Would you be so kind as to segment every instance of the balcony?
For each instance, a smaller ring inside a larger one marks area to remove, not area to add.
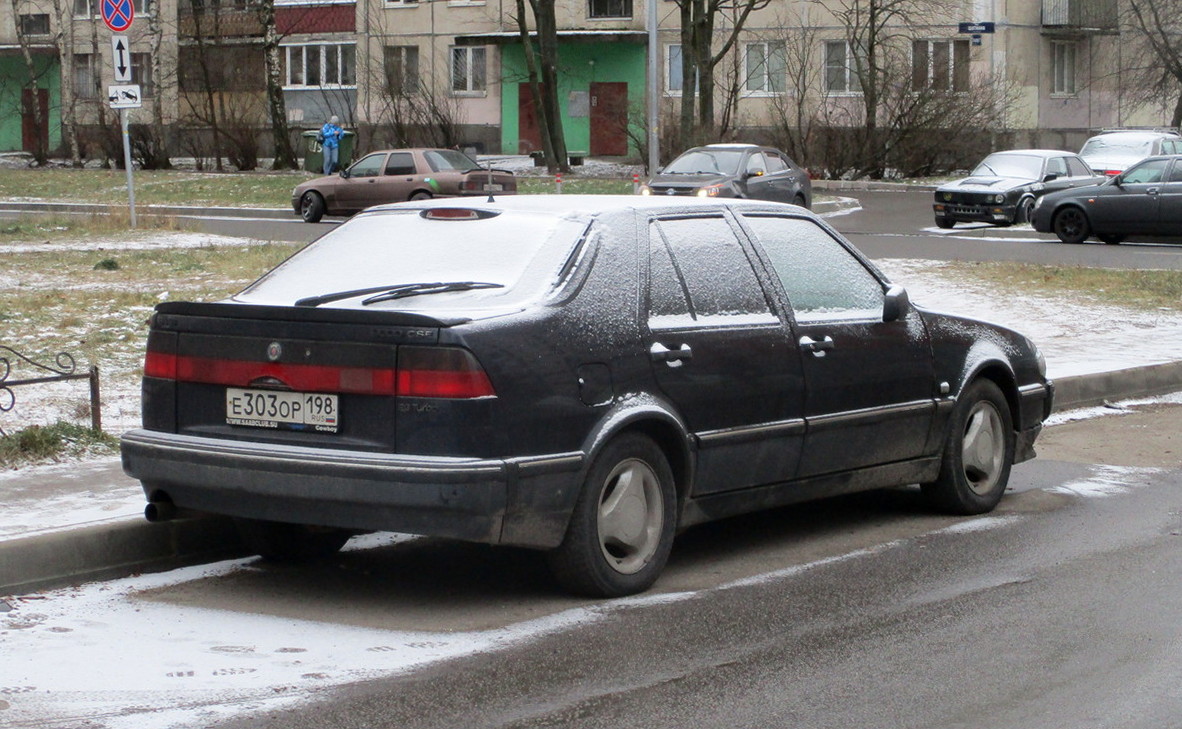
[[[1042,32],[1047,35],[1075,36],[1088,35],[1110,35],[1119,34],[1118,0],[1042,0]]]

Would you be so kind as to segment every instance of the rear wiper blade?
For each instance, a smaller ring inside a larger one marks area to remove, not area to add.
[[[415,283],[396,285],[389,285],[350,290],[301,298],[294,302],[295,307],[317,307],[324,304],[356,297],[374,294],[378,294],[361,302],[366,305],[380,301],[395,299],[413,295],[485,288],[503,288],[503,284],[480,282],[455,282],[449,283],[435,282],[433,283]]]
[[[503,284],[487,282],[466,281],[468,282],[432,283],[408,284],[391,288],[368,298],[364,299],[361,303],[365,305],[419,295],[493,288],[504,288]]]

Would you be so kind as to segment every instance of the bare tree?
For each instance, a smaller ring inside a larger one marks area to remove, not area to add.
[[[1182,126],[1182,5],[1176,0],[1127,0],[1125,23],[1132,30],[1130,42],[1125,43],[1122,54],[1128,83],[1122,82],[1122,88],[1132,99],[1135,104],[1172,106],[1170,126]]]
[[[834,16],[842,30],[852,71],[859,91],[862,104],[862,130],[858,141],[866,173],[878,178],[885,170],[886,147],[879,140],[880,117],[883,102],[891,92],[892,85],[897,88],[909,65],[907,54],[916,27],[925,25],[942,6],[941,0],[808,0]]]
[[[264,49],[266,72],[267,105],[270,118],[274,149],[274,158],[273,169],[298,169],[299,165],[291,139],[290,129],[288,125],[284,98],[279,44],[281,39],[276,27],[274,0],[251,0],[263,27]]]
[[[23,91],[21,95],[22,103],[28,98],[34,128],[33,147],[32,152],[35,162],[39,165],[44,165],[48,160],[48,139],[44,138],[43,130],[47,125],[47,120],[39,102],[40,81],[46,74],[45,66],[39,67],[33,56],[32,45],[21,19],[20,0],[10,0],[18,42],[28,75],[27,97]]]
[[[539,125],[547,167],[552,174],[558,171],[569,172],[569,163],[558,99],[558,62],[556,5],[555,0],[528,0],[533,16],[537,42],[536,53],[528,26],[524,0],[516,0],[516,17],[527,67],[531,100]]]
[[[716,67],[734,47],[751,13],[768,5],[771,0],[674,0],[679,8],[681,49],[682,101],[679,128],[683,146],[695,141],[695,107],[697,112],[696,124],[698,129],[712,136],[715,122],[714,92]],[[717,21],[725,13],[732,24],[717,52],[713,51]]]

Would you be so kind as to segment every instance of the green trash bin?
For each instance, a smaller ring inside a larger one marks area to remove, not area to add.
[[[317,173],[322,173],[324,160],[322,146],[318,140],[319,130],[302,131],[302,147],[304,154],[304,170]],[[352,161],[356,137],[356,133],[345,130],[340,138],[337,171],[348,166]]]

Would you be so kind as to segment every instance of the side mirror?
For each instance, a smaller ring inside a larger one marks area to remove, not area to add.
[[[905,317],[910,307],[909,295],[904,287],[896,285],[892,285],[885,294],[884,299],[882,319],[883,322],[890,322],[899,320]]]
[[[764,170],[760,169],[755,169],[757,170],[748,171],[746,175],[747,178],[759,177],[765,174]]]
[[[346,179],[350,177],[348,168],[342,168],[339,172],[339,177]]]
[[[1058,179],[1059,175],[1056,173],[1049,173],[1044,177],[1043,182],[1049,182]]]

